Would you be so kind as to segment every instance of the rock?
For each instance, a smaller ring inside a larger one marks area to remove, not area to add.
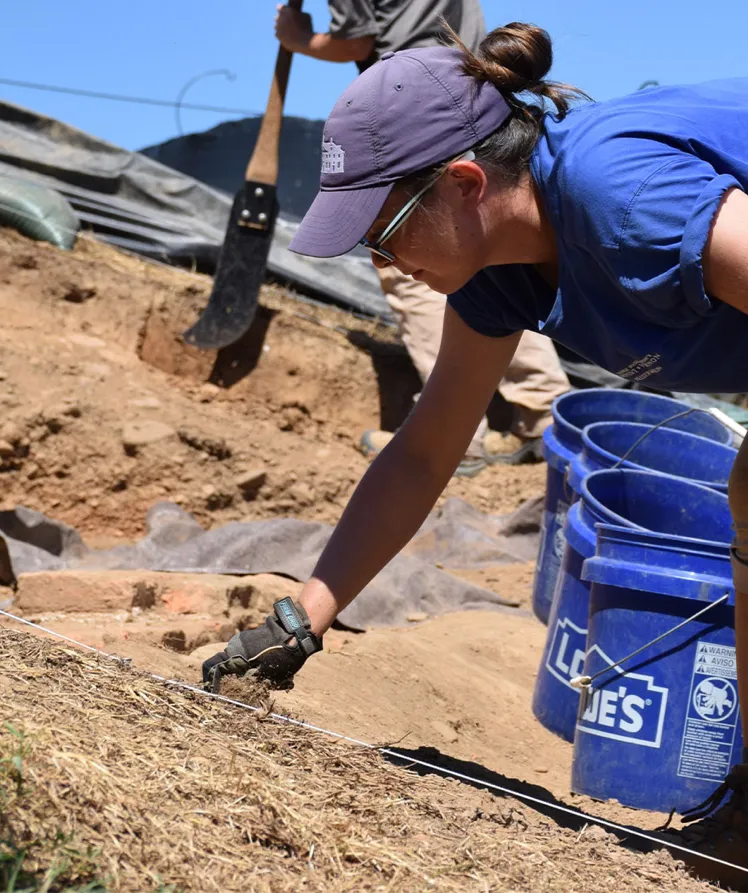
[[[3,370],[0,369],[0,381],[6,381],[8,377],[7,373]]]
[[[141,447],[175,436],[175,430],[162,422],[154,421],[134,421],[125,423],[122,430],[122,441],[125,451],[129,455],[135,455]]]
[[[0,584],[0,609],[10,609],[14,601],[14,591],[11,587],[1,586]]]
[[[23,254],[15,260],[15,266],[21,269],[30,269],[28,270],[38,269],[38,260],[36,256],[32,254]]]
[[[74,345],[94,349],[98,349],[106,347],[106,342],[101,339],[81,333],[74,333],[67,336],[63,339]]]
[[[62,296],[65,301],[78,304],[83,303],[96,296],[97,292],[96,288],[92,286],[79,284],[70,284],[64,287]]]
[[[80,403],[73,398],[64,398],[56,408],[55,412],[71,418],[80,418],[82,415],[82,408]]]
[[[200,402],[207,403],[215,399],[221,393],[221,388],[214,384],[210,383],[205,383],[197,390],[197,395]]]
[[[111,374],[111,367],[103,363],[85,363],[83,366],[84,371],[88,377],[94,380],[104,380]],[[85,382],[85,377],[83,379]]]
[[[28,441],[25,435],[25,431],[18,422],[12,421],[6,421],[0,428],[0,438],[14,445],[19,444],[25,441],[25,445],[28,446]]]
[[[181,441],[192,448],[212,456],[220,460],[230,458],[232,454],[231,449],[223,438],[214,438],[204,435],[199,432],[185,428],[180,428],[177,433]]]
[[[144,396],[146,397],[136,398],[128,401],[128,405],[136,408],[151,409],[157,409],[161,408],[162,404],[156,397],[150,396]]]
[[[187,652],[187,639],[184,630],[171,630],[163,634],[161,642],[165,648],[181,653]]]
[[[288,489],[288,496],[297,504],[295,505],[302,507],[311,505],[315,499],[315,492],[306,482],[302,481],[296,483]]]
[[[128,572],[94,572],[65,570],[61,571],[39,572],[19,575],[18,581],[17,606],[22,613],[37,613],[53,611],[74,612],[104,612],[129,610],[133,605],[133,593],[132,575]]]
[[[220,625],[216,633],[216,641],[226,642],[230,640],[238,630],[236,623],[229,622]]]
[[[256,467],[244,472],[235,478],[235,485],[241,492],[245,499],[250,500],[254,498],[265,483],[267,479],[267,472],[265,468],[261,467]]]
[[[594,824],[589,824],[584,827],[578,839],[595,842],[615,841],[615,836],[607,832],[601,826]]]
[[[283,406],[276,414],[276,423],[280,431],[291,431],[303,434],[311,422],[309,410],[305,405],[298,403],[291,403]]]
[[[274,602],[286,597],[297,598],[304,584],[276,574],[264,573],[235,579],[228,592],[228,602],[230,608],[255,609],[261,616],[270,613]]]
[[[216,654],[223,649],[227,641],[226,639],[222,641],[218,641],[211,644],[207,644],[197,647],[190,652],[190,658],[194,658],[196,662],[200,662],[201,663]]]
[[[406,618],[407,622],[417,623],[422,622],[429,619],[429,615],[424,612],[413,612],[415,613],[408,614]]]
[[[456,743],[459,739],[458,733],[448,724],[440,720],[431,720],[431,726],[447,743]]]
[[[65,612],[90,612],[131,611],[135,609],[163,614],[205,614],[224,617],[229,607],[229,595],[239,583],[236,577],[216,574],[186,574],[143,571],[92,571],[76,569],[21,574],[18,581],[17,606],[24,613]]]
[[[12,456],[15,454],[15,448],[6,440],[0,440],[0,458],[4,458]]]
[[[219,636],[206,630],[203,630],[187,641],[184,649],[189,652],[193,652],[194,650],[219,640]]]
[[[228,508],[233,504],[234,498],[234,493],[213,488],[213,492],[206,497],[206,508],[210,511],[214,511]]]

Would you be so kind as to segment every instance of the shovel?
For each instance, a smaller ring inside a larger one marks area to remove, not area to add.
[[[198,321],[182,336],[187,343],[202,349],[220,349],[238,340],[251,326],[257,308],[259,289],[263,281],[278,208],[276,192],[279,162],[279,138],[282,125],[283,107],[293,54],[281,46],[278,52],[272,85],[256,143],[245,173],[245,182],[235,196],[208,303]],[[300,11],[303,0],[289,0],[288,5]]]

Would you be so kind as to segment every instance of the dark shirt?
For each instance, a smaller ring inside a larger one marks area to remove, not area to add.
[[[444,34],[439,19],[442,15],[469,49],[475,50],[485,35],[485,25],[479,0],[328,0],[331,18],[329,32],[332,36],[343,39],[366,37],[375,37],[375,50],[367,60],[357,63],[361,72],[379,59],[384,52],[437,45]]]

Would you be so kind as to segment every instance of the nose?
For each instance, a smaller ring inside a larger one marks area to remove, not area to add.
[[[391,262],[389,261],[381,255],[374,251],[370,251],[372,262],[377,269],[383,269],[391,266]]]

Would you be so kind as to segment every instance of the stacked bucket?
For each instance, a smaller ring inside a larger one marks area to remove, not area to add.
[[[708,413],[691,411],[679,401],[640,392],[592,389],[571,392],[557,399],[553,409],[554,423],[543,438],[548,477],[540,547],[533,589],[533,609],[540,620],[548,623],[548,633],[534,692],[533,712],[545,727],[574,744],[572,790],[600,799],[615,798],[627,806],[665,811],[690,809],[708,797],[742,755],[735,661],[734,600],[730,562],[731,523],[726,484],[736,453],[732,432]]]

